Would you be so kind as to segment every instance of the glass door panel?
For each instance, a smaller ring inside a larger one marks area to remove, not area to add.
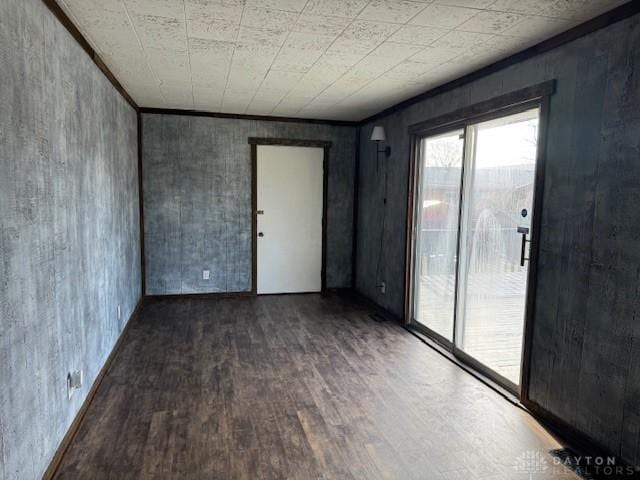
[[[459,349],[493,371],[517,386],[520,382],[520,375],[527,289],[528,251],[531,228],[536,161],[539,109],[535,109],[467,127],[467,158],[465,168],[463,203],[460,233],[460,262],[455,343]]]
[[[414,319],[448,341],[453,341],[455,301],[456,270],[464,140],[464,131],[460,129],[436,136],[424,138],[420,142],[418,182],[416,196],[415,221],[416,231],[414,277]]]

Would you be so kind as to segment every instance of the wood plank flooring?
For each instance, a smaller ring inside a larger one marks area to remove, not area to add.
[[[57,479],[434,479],[528,479],[530,474],[513,468],[524,456],[539,451],[549,466],[534,479],[578,478],[564,469],[553,468],[548,450],[560,446],[526,414],[395,324],[375,321],[366,306],[347,296],[293,295],[216,299],[167,299],[150,301],[130,327],[121,350],[103,382],[57,472]]]

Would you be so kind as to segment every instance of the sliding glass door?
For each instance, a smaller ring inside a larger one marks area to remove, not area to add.
[[[539,111],[538,107],[474,123],[469,122],[449,131],[423,137],[418,143],[418,166],[414,213],[413,320],[426,328],[427,333],[448,346],[463,359],[506,386],[516,390],[520,383],[523,341],[526,314],[530,241],[531,237],[535,186]]]
[[[453,341],[454,323],[456,268],[458,241],[458,230],[464,142],[464,130],[461,129],[422,139],[420,147],[421,180],[418,189],[418,198],[416,222],[416,259],[414,283],[416,287],[414,310],[416,320],[429,328],[436,334],[449,341]]]
[[[461,224],[460,249],[460,276],[456,331],[456,344],[462,351],[514,384],[519,385],[527,289],[528,253],[534,193],[538,120],[538,108],[517,114],[469,126],[467,130],[469,148]]]

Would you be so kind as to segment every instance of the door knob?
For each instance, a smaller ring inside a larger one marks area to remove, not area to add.
[[[259,237],[263,237],[264,236],[263,232],[259,232],[258,235]]]

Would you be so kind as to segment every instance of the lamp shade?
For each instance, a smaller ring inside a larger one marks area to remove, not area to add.
[[[386,139],[385,130],[383,126],[375,126],[371,134],[370,140],[378,142],[387,140]]]

